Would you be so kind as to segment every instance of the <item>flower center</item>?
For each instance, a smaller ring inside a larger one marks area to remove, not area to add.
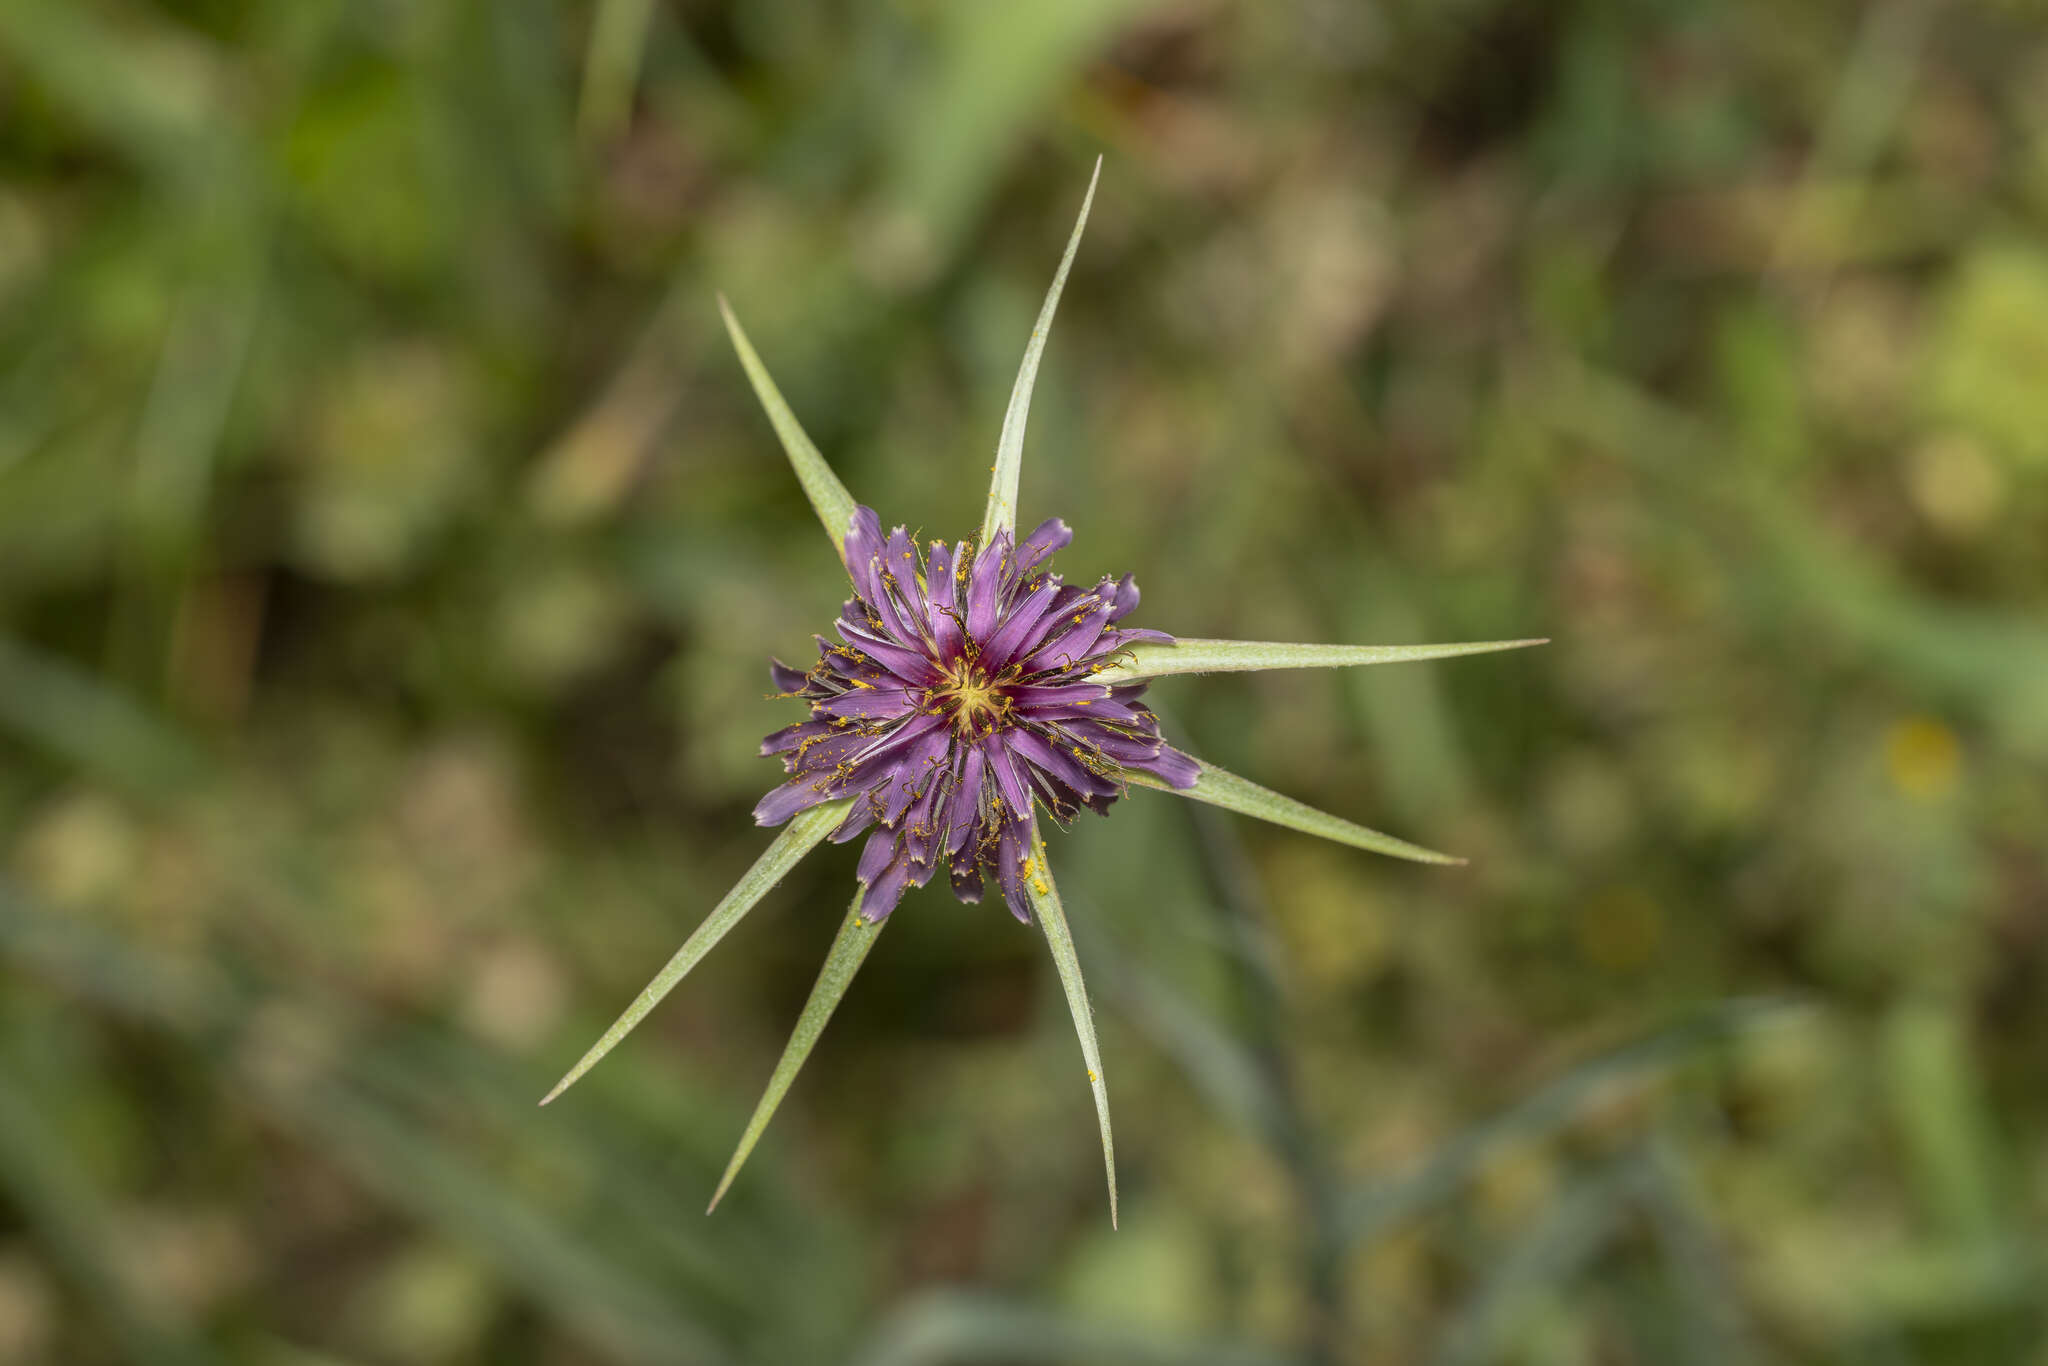
[[[1010,706],[1009,700],[979,665],[967,660],[961,660],[946,670],[943,680],[930,690],[931,702],[944,713],[950,714],[957,729],[967,734],[984,733],[993,728]]]

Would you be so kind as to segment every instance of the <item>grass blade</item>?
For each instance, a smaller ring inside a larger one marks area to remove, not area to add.
[[[1044,347],[1069,270],[1078,250],[1102,166],[1099,156],[1077,221],[1030,338],[1005,415],[980,540],[985,545],[998,530],[1014,531],[1024,435],[1032,393]]]
[[[1201,772],[1193,788],[1177,789],[1140,770],[1126,769],[1124,777],[1131,784],[1173,793],[1364,850],[1418,862],[1442,865],[1459,865],[1467,860],[1430,850],[1321,811],[1197,759]]]
[[[12,732],[25,744],[40,748],[56,759],[139,796],[164,799],[183,797],[208,776],[206,755],[179,730],[93,672],[0,636],[0,732]]]
[[[1038,843],[1036,861],[1026,860],[1025,881],[1035,914],[1048,942],[1074,1020],[1098,1117],[1107,1179],[1112,1227],[1118,1226],[1118,1205],[1113,1143],[1106,1088],[1093,1021],[1082,973],[1042,841]]]
[[[754,1148],[887,921],[867,922],[860,915],[862,894],[857,891],[789,1040],[705,1212],[714,1211]]]
[[[1392,646],[1362,646],[1197,639],[1182,639],[1173,644],[1143,643],[1126,650],[1112,666],[1098,670],[1095,676],[1115,684],[1175,674],[1256,671],[1293,668],[1354,666],[1422,661],[1523,648],[1549,643],[1546,637],[1519,640]]]
[[[10,1060],[0,1062],[0,1189],[90,1310],[127,1359],[149,1366],[202,1366],[222,1359],[171,1321],[124,1269],[121,1227],[96,1187],[76,1145],[49,1123],[55,1106],[38,1103],[13,1072]]]
[[[773,842],[599,1040],[540,1102],[544,1106],[559,1096],[626,1036],[742,917],[842,820],[853,799],[843,799],[814,807],[792,818]]]
[[[579,132],[587,144],[594,145],[619,133],[629,123],[634,94],[653,18],[653,0],[600,0],[594,15],[584,61],[577,119]]]
[[[736,351],[757,396],[768,415],[806,495],[831,538],[835,552],[844,560],[844,541],[856,502],[828,465],[795,417],[751,344],[727,301],[720,295],[719,306]]]

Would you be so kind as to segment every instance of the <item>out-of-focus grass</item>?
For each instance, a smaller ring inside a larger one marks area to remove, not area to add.
[[[2024,3],[1950,3],[794,5],[11,0],[0,6],[0,1362],[198,1362],[2038,1362],[2048,1208],[2048,783],[2048,35]],[[557,1106],[531,1104],[756,856],[765,655],[799,655],[844,588],[717,323],[723,289],[807,427],[858,497],[928,532],[971,528],[1018,355],[1095,154],[1107,165],[1037,391],[1021,510],[1076,526],[1070,574],[1136,570],[1150,623],[1195,636],[1385,641],[1554,636],[1546,651],[1352,673],[1167,680],[1153,692],[1187,746],[1264,784],[1474,861],[1462,870],[1406,868],[1144,792],[1053,843],[1113,1082],[1125,1229],[1105,1228],[1090,1106],[1043,946],[999,913],[914,894],[719,1215],[699,1212],[833,934],[852,869],[842,850],[798,871],[645,1028]]]

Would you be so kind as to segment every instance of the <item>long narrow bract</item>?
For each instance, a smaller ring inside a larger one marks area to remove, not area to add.
[[[735,349],[758,398],[767,413],[803,489],[830,538],[836,554],[842,556],[846,533],[856,503],[803,429],[755,351],[724,296],[718,296],[719,306]]]
[[[1198,759],[1199,774],[1191,788],[1173,788],[1137,770],[1124,774],[1131,784],[1170,792],[1361,849],[1411,861],[1442,865],[1465,864],[1465,859],[1430,850],[1326,813]]]
[[[1045,935],[1072,1014],[1097,1112],[1107,1180],[1112,1228],[1118,1223],[1118,1204],[1113,1142],[1105,1080],[1089,1000],[1070,932],[1042,841],[1038,843],[1034,860],[1026,860],[1026,883],[1034,914]]]
[[[554,1100],[622,1040],[757,902],[844,819],[852,801],[843,799],[810,809],[791,821],[600,1039],[540,1102],[543,1106]]]
[[[1177,674],[1257,671],[1313,667],[1341,667],[1424,661],[1517,649],[1549,643],[1543,638],[1482,642],[1379,646],[1308,644],[1187,638],[1178,637],[1171,643],[1141,643],[1126,650],[1113,665],[1093,675],[1107,683],[1130,682]]]
[[[1083,233],[1102,164],[1099,156],[1075,226],[1032,333],[1005,413],[980,540],[986,546],[999,531],[1014,531],[1024,435],[1036,375],[1059,300]]]
[[[866,921],[861,914],[862,893],[856,893],[791,1036],[708,1205],[707,1214],[722,1200],[761,1136],[887,921]]]

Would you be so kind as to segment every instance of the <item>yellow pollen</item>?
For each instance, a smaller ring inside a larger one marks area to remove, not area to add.
[[[983,669],[972,660],[962,660],[947,668],[940,683],[930,690],[929,696],[940,714],[951,714],[962,733],[988,733],[1012,704]]]

